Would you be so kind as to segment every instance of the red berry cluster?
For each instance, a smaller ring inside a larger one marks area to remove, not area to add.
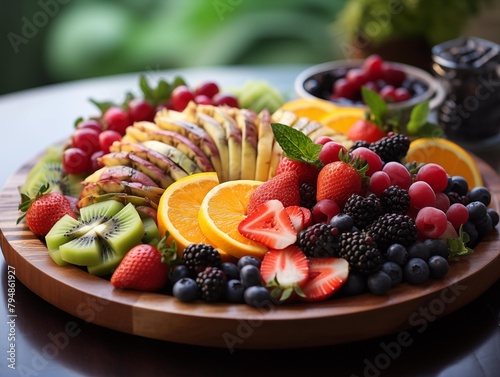
[[[407,77],[406,73],[392,64],[386,62],[378,55],[371,55],[365,60],[360,68],[350,68],[347,72],[345,76],[338,79],[334,82],[330,99],[335,100],[343,98],[354,101],[356,101],[361,98],[361,88],[364,86],[378,93],[387,102],[398,102],[405,101],[411,98],[411,92],[406,88],[401,86]]]
[[[171,108],[177,111],[183,111],[189,102],[193,101],[197,104],[221,106],[226,105],[232,107],[239,107],[238,100],[234,95],[220,92],[219,86],[215,82],[207,81],[201,84],[192,90],[186,85],[181,85],[175,88],[172,93],[170,103]]]
[[[80,174],[91,173],[99,169],[98,158],[104,154],[109,153],[109,149],[113,142],[120,140],[125,133],[128,126],[140,121],[153,121],[157,111],[165,108],[179,111],[183,111],[189,102],[193,101],[198,104],[238,107],[238,100],[234,95],[221,92],[219,87],[215,82],[205,81],[192,90],[187,85],[183,79],[175,78],[172,83],[161,80],[156,88],[150,87],[145,78],[141,77],[140,84],[142,92],[142,97],[128,98],[120,105],[103,102],[92,101],[103,112],[100,117],[78,121],[69,143],[63,154],[63,166],[66,173],[71,174]]]

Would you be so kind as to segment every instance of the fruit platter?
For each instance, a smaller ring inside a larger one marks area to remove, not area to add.
[[[0,193],[3,209],[0,222],[2,251],[8,264],[16,268],[16,275],[29,289],[55,306],[83,320],[118,331],[166,341],[212,347],[258,349],[296,348],[346,343],[395,333],[433,321],[466,305],[498,280],[500,266],[498,225],[500,179],[492,168],[449,140],[428,120],[429,105],[426,100],[414,106],[409,121],[403,125],[387,105],[392,99],[360,84],[359,90],[368,110],[345,106],[319,99],[285,99],[270,83],[254,82],[227,93],[211,78],[194,86],[180,77],[152,85],[140,77],[141,96],[126,95],[122,103],[96,102],[100,114],[77,119],[60,145],[51,145],[16,172]],[[383,75],[383,69],[370,73],[375,60],[384,67],[391,64],[372,57],[365,68],[369,73]],[[389,70],[392,76],[404,75],[394,65]]]

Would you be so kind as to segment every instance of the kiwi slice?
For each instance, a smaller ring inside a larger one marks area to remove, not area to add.
[[[49,149],[46,154],[42,156],[28,173],[24,184],[18,191],[31,197],[35,196],[43,185],[49,184],[49,191],[53,192],[57,192],[74,197],[78,197],[84,187],[80,184],[85,178],[84,174],[77,175],[69,174],[65,174],[62,163],[62,151],[60,152],[58,148],[54,147],[53,149]]]
[[[145,217],[141,220],[143,221],[144,233],[142,240],[143,243],[151,244],[159,242],[161,238],[158,227],[156,223],[152,217],[148,216],[149,217]]]
[[[59,220],[45,237],[49,253],[56,263],[60,265],[69,263],[81,266],[87,266],[89,273],[102,276],[111,273],[116,267],[127,252],[134,246],[140,243],[144,233],[144,227],[138,212],[132,204],[125,205],[116,201],[110,200],[90,205],[81,209],[79,221],[67,216]]]

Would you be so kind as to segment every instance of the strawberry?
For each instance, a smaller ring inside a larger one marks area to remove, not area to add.
[[[306,208],[298,206],[290,206],[285,208],[285,209],[291,220],[293,225],[297,232],[297,233],[311,225],[312,225],[312,214],[310,210]]]
[[[129,250],[111,277],[111,283],[115,288],[126,289],[131,289],[145,291],[157,291],[163,288],[168,282],[169,262],[174,262],[177,254],[175,244],[172,248],[166,245],[168,234],[158,243],[157,247],[150,244],[140,244]]]
[[[302,300],[307,301],[320,301],[329,297],[341,287],[345,282],[348,276],[349,270],[349,264],[344,258],[310,258],[309,263],[309,279],[302,288],[305,297],[301,297]]]
[[[77,217],[68,200],[63,194],[55,192],[48,192],[49,184],[41,186],[39,191],[33,199],[24,194],[20,194],[22,200],[19,206],[19,210],[26,213],[17,220],[18,223],[25,218],[26,224],[31,231],[37,236],[44,237],[50,230],[56,222],[66,214],[76,219]]]
[[[386,132],[381,129],[376,123],[364,119],[360,119],[353,124],[349,129],[346,134],[348,138],[354,141],[359,140],[364,140],[370,143],[377,141],[383,137],[386,136]]]
[[[299,184],[306,183],[315,184],[319,171],[317,167],[312,164],[291,159],[287,157],[281,159],[278,165],[275,175],[278,175],[284,172],[295,172],[298,176],[299,180]]]
[[[244,236],[254,241],[262,243],[269,248],[278,249],[282,249],[296,242],[297,234],[292,222],[283,205],[278,199],[271,199],[260,205],[238,224],[238,231]]]
[[[321,170],[318,176],[316,198],[317,202],[324,199],[330,199],[336,202],[340,208],[343,208],[348,198],[353,194],[359,194],[363,187],[363,182],[366,178],[365,173],[368,168],[366,161],[358,159],[349,162],[347,156],[344,160],[332,162],[324,166]]]
[[[272,199],[277,199],[286,207],[294,205],[300,205],[300,199],[299,180],[298,175],[294,172],[284,172],[273,177],[256,188],[251,194],[247,208],[247,214],[251,214],[258,206]]]
[[[280,301],[286,301],[296,295],[301,296],[305,296],[302,292],[301,287],[308,281],[309,275],[309,263],[305,254],[296,245],[291,245],[284,249],[280,250],[273,249],[268,251],[264,256],[262,260],[260,270],[262,279],[266,286],[271,289],[271,296]]]

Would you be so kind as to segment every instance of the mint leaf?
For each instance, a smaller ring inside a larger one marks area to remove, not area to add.
[[[144,98],[149,100],[153,99],[154,95],[154,91],[153,90],[150,86],[145,76],[141,74],[139,83],[141,91],[142,91]]]
[[[426,124],[429,113],[429,102],[425,101],[415,106],[412,110],[410,114],[410,119],[407,125],[407,132],[411,135],[415,135],[419,133],[420,128]]]
[[[318,157],[321,150],[322,146],[313,142],[309,137],[302,132],[295,129],[287,125],[278,123],[272,123],[271,126],[276,140],[283,150],[286,157],[298,161],[313,164],[319,167],[322,165]]]
[[[448,238],[447,243],[449,254],[449,259],[457,259],[462,256],[468,255],[473,253],[474,251],[473,249],[466,246],[466,244],[471,240],[468,234],[462,230],[462,225],[459,230],[459,238]]]
[[[373,122],[380,126],[382,125],[382,119],[388,111],[387,106],[385,102],[379,94],[365,87],[362,87],[362,96],[364,103],[368,106],[373,117]]]

